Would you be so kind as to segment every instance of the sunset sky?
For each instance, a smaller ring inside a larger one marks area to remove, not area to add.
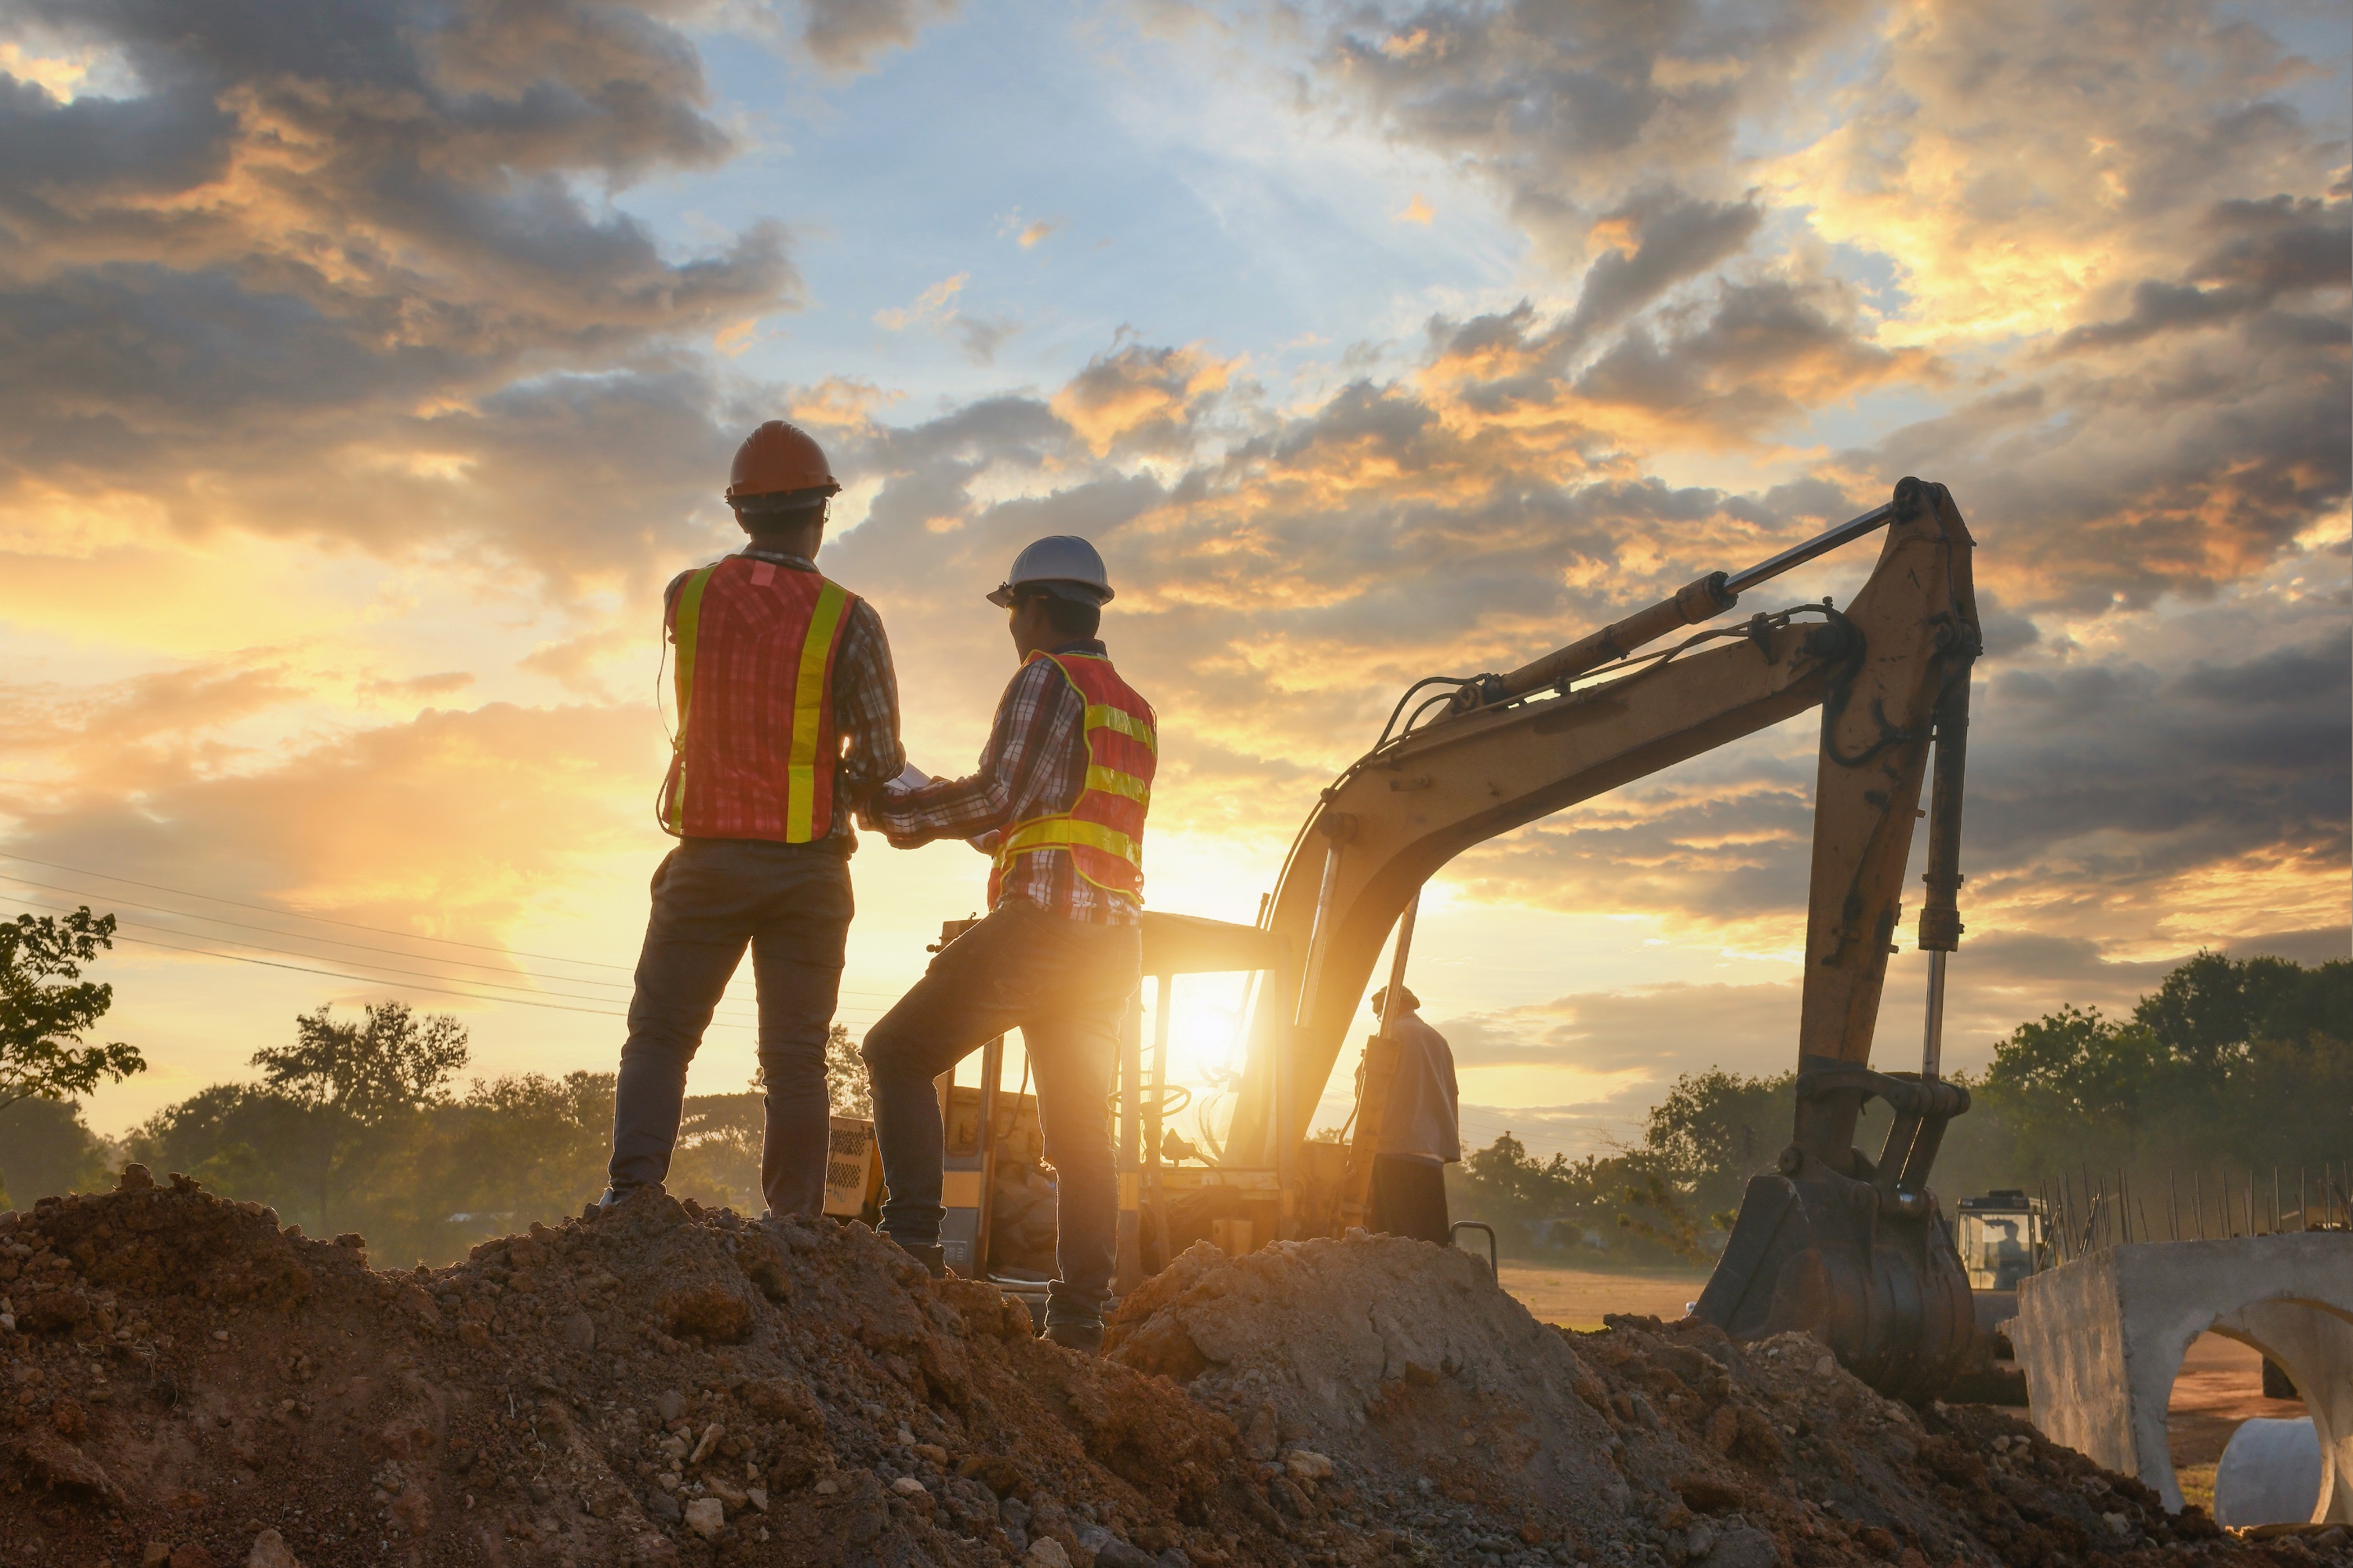
[[[1398,691],[1421,674],[1510,668],[1711,570],[1737,568],[1873,504],[1907,472],[1947,483],[1973,528],[1989,655],[1978,671],[1949,1065],[1978,1067],[2009,1027],[2065,1001],[2120,1009],[2195,948],[2343,958],[2349,943],[2348,58],[2353,5],[1264,3],[678,0],[0,0],[0,877],[8,913],[91,904],[123,919],[107,1037],[138,1044],[153,1069],[87,1106],[112,1133],[289,1040],[297,1012],[399,996],[467,1021],[479,1073],[612,1068],[658,832],[659,586],[741,541],[719,498],[734,443],[768,417],[810,428],[845,480],[822,566],[878,607],[894,645],[912,759],[934,773],[968,771],[1013,656],[988,590],[1030,537],[1074,531],[1100,546],[1119,589],[1104,635],[1164,724],[1146,865],[1152,906],[1249,921],[1319,787],[1372,741]],[[1470,1142],[1510,1127],[1540,1152],[1607,1148],[1685,1070],[1793,1066],[1816,722],[1810,715],[1468,854],[1428,891],[1410,979],[1459,1055]],[[842,1019],[860,1033],[919,971],[939,921],[979,907],[986,863],[959,844],[899,852],[862,848]],[[694,1093],[741,1089],[753,1067],[748,972],[693,1071]],[[1882,1065],[1916,1063],[1921,974],[1907,919],[1880,1037]],[[1231,986],[1204,980],[1179,998],[1186,1076],[1219,1060]],[[1773,583],[1743,611],[1853,591],[1868,546]]]

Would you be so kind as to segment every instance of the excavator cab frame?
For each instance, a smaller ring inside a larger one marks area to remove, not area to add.
[[[1942,1388],[1968,1351],[1968,1290],[1927,1181],[1946,1124],[1968,1108],[1967,1092],[1938,1075],[1945,962],[1959,938],[1957,855],[1970,670],[1982,647],[1971,582],[1972,537],[1945,487],[1906,477],[1886,504],[1743,572],[1710,574],[1665,600],[1507,674],[1432,678],[1408,691],[1377,746],[1321,793],[1258,924],[1300,959],[1261,992],[1225,1160],[1281,1171],[1285,1234],[1329,1234],[1337,1224],[1340,1184],[1330,1184],[1332,1214],[1298,1175],[1307,1126],[1388,935],[1430,874],[1475,844],[1820,705],[1822,715],[1799,1049],[1799,1112],[1777,1171],[1754,1179],[1698,1314],[1746,1339],[1799,1328],[1819,1332],[1849,1367],[1886,1393],[1919,1399]],[[1868,1065],[1914,827],[1931,817],[1926,892],[1917,938],[1932,959],[1922,1073],[1879,1074]],[[1637,651],[1731,609],[1741,594],[1810,559],[1884,528],[1873,574],[1841,612],[1825,599],[1694,631],[1660,653]],[[1861,1106],[1875,1095],[1896,1113],[1887,1144],[1875,1161],[1852,1147]],[[1934,809],[1917,809],[1934,745]]]

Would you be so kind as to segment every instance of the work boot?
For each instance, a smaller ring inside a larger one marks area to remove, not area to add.
[[[939,1279],[946,1278],[949,1272],[945,1264],[944,1246],[938,1244],[923,1245],[911,1245],[892,1240],[892,1245],[913,1260],[923,1266],[931,1278]]]
[[[1091,1319],[1050,1319],[1039,1338],[1090,1356],[1101,1353],[1105,1326],[1100,1318]]]
[[[659,1190],[638,1186],[617,1189],[609,1185],[596,1202],[596,1208],[602,1212],[609,1212],[618,1207],[641,1192],[650,1190]]]

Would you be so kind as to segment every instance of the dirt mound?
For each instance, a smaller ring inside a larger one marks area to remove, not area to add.
[[[1403,1561],[1752,1565],[1853,1561],[2172,1562],[2225,1551],[2303,1563],[2302,1547],[2229,1547],[2196,1517],[2168,1522],[2148,1494],[1988,1413],[1911,1413],[1876,1399],[1799,1340],[1745,1353],[1710,1333],[1641,1324],[1579,1337],[1536,1325],[1465,1256],[1389,1239],[1286,1245],[1230,1262],[1204,1245],[1124,1307],[1112,1355],[1092,1361],[1031,1339],[1026,1311],[986,1285],[934,1281],[858,1225],[754,1223],[659,1198],[485,1245],[454,1269],[371,1272],[359,1237],[318,1243],[180,1178],[158,1188],[135,1166],[120,1190],[0,1217],[0,1563],[206,1564],[1000,1563],[1084,1568]]]
[[[269,1211],[213,1198],[182,1178],[157,1189],[136,1170],[121,1192],[48,1202],[0,1225],[0,1292],[12,1308],[0,1393],[0,1536],[5,1562],[245,1563],[266,1529],[304,1563],[589,1563],[674,1562],[984,1563],[1054,1559],[1145,1563],[1172,1547],[1204,1564],[1269,1560],[1225,1542],[1256,1535],[1229,1425],[1159,1380],[1034,1340],[1026,1309],[987,1286],[934,1282],[861,1226],[754,1224],[660,1199],[487,1245],[450,1270],[372,1273],[357,1236],[327,1245],[280,1231]]]
[[[1578,1334],[1537,1323],[1470,1255],[1421,1243],[1361,1236],[1270,1247],[1234,1261],[1198,1245],[1122,1306],[1106,1341],[1111,1359],[1176,1381],[1198,1402],[1230,1416],[1273,1506],[1261,1517],[1309,1555],[1351,1561],[1351,1540],[1424,1563],[1657,1563],[1744,1568],[1850,1563],[2044,1564],[2264,1559],[2194,1510],[2168,1518],[2154,1492],[2043,1439],[2023,1422],[1988,1407],[1911,1407],[1882,1398],[1840,1367],[1818,1341],[1799,1334],[1743,1347],[1706,1325],[1615,1318],[1602,1333]],[[2350,1557],[2341,1531],[2318,1550]],[[2302,1542],[2275,1560],[2312,1562]]]

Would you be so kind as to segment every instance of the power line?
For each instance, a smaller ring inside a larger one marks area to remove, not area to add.
[[[118,930],[114,940],[222,960],[240,962],[400,990],[418,991],[482,1002],[512,1004],[625,1019],[628,1012],[605,1009],[564,1006],[557,1002],[520,996],[501,996],[385,979],[382,975],[364,975],[277,962],[246,954],[221,952],[207,948],[186,947],[124,934]],[[382,969],[391,974],[454,981],[468,986],[491,986],[496,983],[462,977],[443,976],[427,971],[402,970],[393,967],[353,961],[358,968]],[[757,1029],[756,1015],[727,1014],[714,1011],[712,1023],[723,1027]],[[880,1009],[837,1009],[837,1019],[846,1012],[868,1024],[880,1015]],[[317,957],[242,941],[239,945],[284,957],[300,958]],[[138,928],[202,938],[203,933],[188,933],[139,922],[128,922]],[[542,993],[577,1001],[596,1001],[609,999],[579,996],[570,992],[556,991]],[[65,906],[38,900],[16,900],[40,908],[61,909]],[[522,991],[522,987],[500,986],[498,990]]]
[[[353,981],[364,984],[384,985],[395,990],[417,991],[488,1003],[526,1006],[626,1020],[626,1012],[569,1006],[522,998],[480,995],[473,992],[384,980],[380,978],[287,964],[245,955],[184,947],[137,937],[117,937],[121,941],[198,956]],[[713,1017],[713,1024],[729,1028],[755,1028],[757,1024],[749,1021]]]
[[[174,927],[157,926],[139,921],[118,922],[142,930],[161,931],[166,934],[188,936],[202,940],[216,940],[288,958],[323,959],[329,961],[351,962],[357,968],[381,970],[389,974],[450,981],[460,984],[505,991],[556,997],[576,1001],[614,1001],[620,999],[581,995],[573,992],[538,988],[528,988],[477,980],[463,976],[445,976],[433,971],[420,971],[356,959],[335,959],[329,956],[293,951],[238,938],[224,937],[216,938],[207,933],[183,931]],[[41,900],[18,898],[16,902],[29,905],[34,907],[62,910],[66,907]],[[730,1022],[749,1022],[739,1015],[724,1020]],[[483,997],[479,1000],[506,1000],[501,998]],[[295,939],[310,939],[293,933]],[[612,1016],[627,1016],[624,1012]],[[135,939],[125,937],[124,940]]]
[[[207,894],[141,881],[69,865],[0,852],[0,859],[38,865],[76,874],[218,903],[252,911],[311,921],[399,938],[557,962],[576,964],[629,972],[629,967],[594,960],[533,953],[507,948],[439,938],[261,906]]]
[[[388,982],[378,977],[352,974],[278,962],[250,956],[184,947],[126,935],[117,939],[144,946],[216,959],[375,985],[391,985],[394,989],[417,991],[459,997],[471,1001],[506,1003],[615,1018],[626,1018],[627,1013],[519,998],[488,996],[440,987]]]
[[[403,940],[434,943],[499,954],[511,958],[528,958],[634,974],[633,967],[595,960],[540,954],[522,950],[421,935],[251,904],[196,891],[153,884],[0,852],[0,858],[67,871],[70,874],[114,882],[258,912],[273,914],[280,918],[313,922],[390,936]],[[306,941],[435,962],[496,970],[499,967],[465,960],[440,959],[369,944],[355,943],[254,925],[195,912],[177,910],[78,888],[44,883],[0,872],[7,881],[104,902],[113,902],[202,922],[262,931]],[[586,984],[626,989],[628,982],[598,980],[588,977],[554,976],[533,976],[537,979],[552,980],[569,984]],[[840,994],[896,1001],[896,994],[845,990]],[[509,971],[530,975],[532,971],[513,964]],[[465,983],[490,984],[455,977],[444,977],[465,980]],[[271,951],[261,944],[242,943]],[[237,940],[227,937],[214,939]]]
[[[376,952],[504,973],[532,974],[519,964],[493,965],[472,960],[452,959],[403,952],[380,946],[313,936],[298,930],[289,930],[171,908],[133,900],[108,897],[101,900],[112,906],[127,906],[215,925],[258,931],[300,940],[369,952]],[[79,888],[49,884],[1,873],[0,878],[15,884],[87,898],[92,895]],[[585,977],[545,977],[560,979],[565,983],[592,985],[624,990],[629,989],[629,982],[601,980]],[[37,907],[61,907],[26,899]]]
[[[356,968],[377,969],[392,974],[449,981],[500,991],[522,991],[583,1001],[613,1001],[619,999],[592,996],[543,988],[529,988],[459,976],[445,976],[434,971],[420,971],[358,959],[333,959],[330,956],[294,951],[231,937],[217,937],[203,932],[188,932],[176,928],[136,920],[118,922],[118,927],[126,926],[138,929],[187,936],[204,940],[217,940],[282,957],[316,959],[353,963]],[[19,897],[14,901],[36,908],[67,911],[68,906],[44,900]],[[298,939],[310,940],[298,933],[279,933]],[[385,951],[377,948],[365,948],[370,951]]]

